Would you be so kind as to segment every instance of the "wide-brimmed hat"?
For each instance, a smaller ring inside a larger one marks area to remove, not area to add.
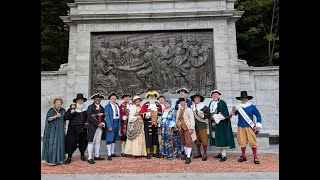
[[[84,98],[82,93],[78,93],[75,99],[73,99],[73,101],[75,104],[78,99],[83,99],[84,102],[88,101],[87,100],[87,98]]]
[[[159,97],[159,93],[155,91],[148,91],[146,94],[146,98],[147,98],[151,95],[155,96],[157,99]]]
[[[193,102],[194,102],[194,98],[198,96],[199,98],[200,96],[200,102],[203,102],[205,98],[203,98],[205,97],[199,94],[200,93],[196,93],[190,97]]]
[[[247,91],[241,91],[240,96],[241,97],[236,97],[237,100],[241,100],[241,98],[247,98],[249,100],[253,98],[253,96],[249,96],[247,95]]]
[[[182,91],[188,94],[189,94],[189,90],[185,88],[181,88],[177,90],[176,93],[180,93]]]
[[[177,104],[178,104],[183,101],[187,102],[186,101],[186,98],[179,98]]]
[[[111,92],[108,97],[109,100],[111,97],[112,96],[116,96],[117,98],[118,99],[119,99],[116,93],[115,92]]]
[[[129,96],[127,97],[131,97],[132,96],[128,93],[124,93],[122,96],[122,100],[123,98]]]
[[[105,97],[99,93],[97,93],[93,95],[89,98],[92,99],[98,98],[102,99]]]
[[[217,94],[221,95],[221,92],[220,91],[216,89],[216,90],[211,91],[210,95],[211,97],[213,93],[219,93]]]
[[[143,101],[141,97],[139,96],[134,96],[132,102],[134,105],[135,101],[135,100],[140,99],[140,101]]]
[[[167,99],[163,96],[165,95],[160,95],[157,99],[159,100],[160,97],[164,97],[162,98]]]

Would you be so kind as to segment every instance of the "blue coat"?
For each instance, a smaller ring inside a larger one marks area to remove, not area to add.
[[[116,133],[119,133],[120,131],[120,127],[121,119],[118,120],[118,124],[114,124],[113,118],[114,116],[112,106],[110,102],[105,106],[105,111],[103,112],[107,113],[106,116],[106,122],[105,126],[106,130],[106,141],[113,141],[114,135],[114,128],[117,127],[119,132]],[[108,130],[108,128],[110,128],[111,126],[113,130],[111,131]],[[118,104],[119,103],[116,103],[119,109],[120,110],[120,108]],[[120,119],[120,112],[119,110],[119,116]]]
[[[262,123],[262,119],[260,113],[256,107],[255,105],[250,105],[252,106],[249,106],[245,108],[243,108],[243,109],[250,118],[252,121],[253,119],[253,115],[255,115],[257,119],[257,123]],[[244,119],[238,111],[237,112],[236,110],[235,115],[238,115],[238,124],[236,124],[240,127],[250,127],[245,121]]]
[[[187,107],[191,108],[192,103],[193,103],[191,99],[190,98],[186,98],[187,106]],[[177,99],[175,106],[175,110],[178,110],[179,106],[178,101]]]

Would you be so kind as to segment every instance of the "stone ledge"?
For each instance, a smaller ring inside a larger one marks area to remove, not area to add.
[[[160,19],[181,18],[193,18],[214,17],[236,18],[240,18],[244,11],[228,10],[225,10],[221,11],[207,11],[185,12],[174,12],[154,13],[150,12],[146,13],[128,13],[106,14],[69,14],[69,16],[60,16],[64,23],[85,23],[88,21],[101,21],[106,22],[106,20],[124,20],[145,19]]]
[[[278,71],[279,70],[279,66],[271,66],[257,67],[249,66],[247,67],[239,67],[239,71],[249,71],[247,70],[252,71],[264,71],[268,70],[266,71],[274,70]]]
[[[67,72],[53,71],[41,71],[41,76],[48,76],[63,75],[67,75]]]

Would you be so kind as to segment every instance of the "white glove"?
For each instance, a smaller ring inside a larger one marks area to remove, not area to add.
[[[146,113],[145,117],[148,118],[152,117],[151,116],[151,112],[146,112]]]
[[[119,131],[119,136],[122,136],[121,131]]]
[[[103,116],[103,113],[99,113],[96,115],[100,116]]]
[[[123,120],[127,120],[127,116],[124,115],[122,118]]]

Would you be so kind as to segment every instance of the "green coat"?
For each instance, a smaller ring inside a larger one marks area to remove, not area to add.
[[[53,116],[57,114],[53,108],[50,108],[47,114],[45,121],[45,126],[43,139],[42,160],[44,160],[48,163],[53,163],[55,164],[60,162],[64,160],[65,158],[65,142],[64,127],[64,123],[65,123],[64,119],[65,109],[63,108],[60,109],[59,112],[61,115],[61,117],[53,120],[49,122],[48,118]]]
[[[226,118],[228,119],[221,120],[216,126],[215,133],[215,138],[212,138],[211,123],[209,123],[210,133],[210,137],[209,135],[210,140],[210,144],[211,146],[224,147],[229,147],[230,149],[235,148],[235,144],[231,124],[230,118]],[[229,114],[227,106],[225,102],[226,101],[220,100],[218,103],[217,109],[217,113],[220,113],[226,116],[229,116]],[[209,105],[209,107],[210,107],[212,100]]]

